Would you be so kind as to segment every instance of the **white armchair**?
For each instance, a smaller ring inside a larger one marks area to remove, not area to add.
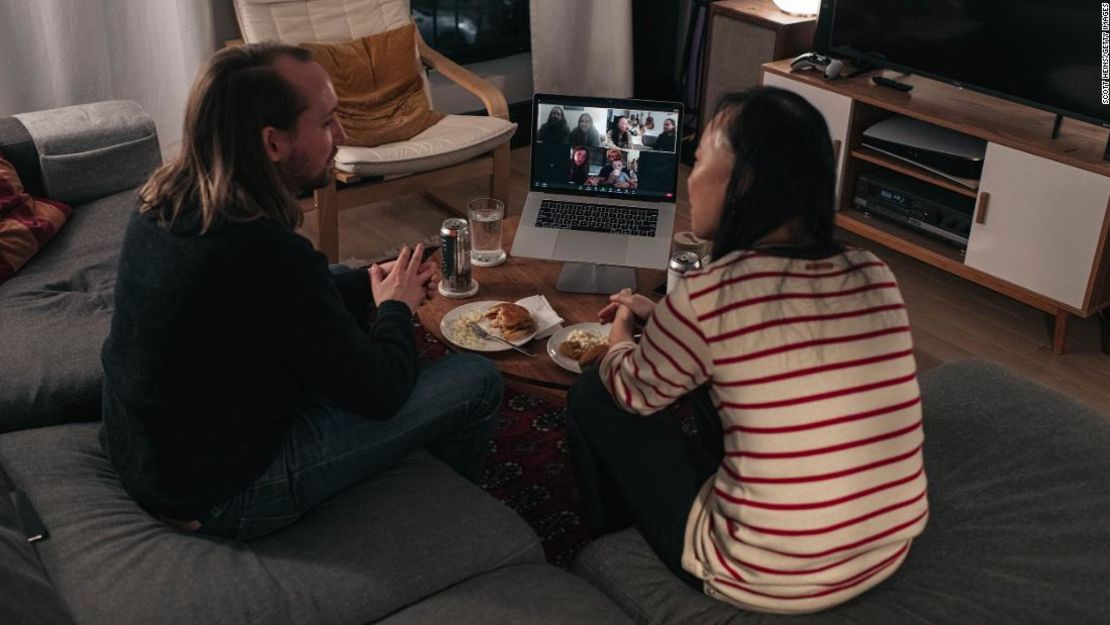
[[[517,125],[508,121],[507,100],[496,87],[431,49],[417,33],[415,54],[426,68],[432,68],[477,96],[486,107],[487,116],[449,115],[410,140],[371,147],[340,146],[335,161],[336,174],[329,186],[316,191],[307,209],[317,209],[318,247],[334,263],[338,257],[338,211],[370,203],[388,194],[401,195],[482,175],[490,175],[490,195],[505,201],[510,173],[509,144]],[[279,41],[290,44],[344,42],[391,30],[412,22],[408,0],[233,0],[244,42]],[[430,92],[425,71],[423,84],[430,103]]]

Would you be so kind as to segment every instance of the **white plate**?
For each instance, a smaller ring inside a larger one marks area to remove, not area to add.
[[[462,305],[448,312],[443,318],[440,325],[441,332],[446,339],[453,344],[464,349],[481,352],[496,352],[510,350],[509,346],[499,341],[491,339],[479,339],[471,334],[474,344],[463,344],[457,341],[454,335],[454,327],[456,320],[475,312],[480,312],[483,316],[478,320],[478,324],[493,335],[500,335],[500,330],[490,327],[490,320],[484,317],[485,313],[494,306],[508,302],[496,301],[478,301]],[[511,342],[518,346],[522,346],[534,338],[535,332],[522,338]]]
[[[560,329],[549,338],[547,345],[547,353],[557,365],[571,372],[581,374],[581,368],[576,360],[561,355],[558,351],[558,346],[569,338],[570,334],[577,330],[583,330],[602,337],[608,337],[611,326],[604,325],[594,322],[576,324]]]

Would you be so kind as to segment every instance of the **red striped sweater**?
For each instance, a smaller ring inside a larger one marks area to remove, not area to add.
[[[688,517],[683,567],[704,580],[706,593],[751,610],[788,613],[817,611],[846,601],[888,578],[904,560],[913,537],[923,531],[928,514],[922,447],[921,406],[907,315],[893,275],[872,253],[851,249],[840,256],[818,261],[782,258],[751,251],[733,253],[690,275],[658,305],[640,343],[614,344],[601,365],[602,378],[616,400],[630,411],[649,415],[708,381],[725,431],[725,457],[717,473],[705,483]]]

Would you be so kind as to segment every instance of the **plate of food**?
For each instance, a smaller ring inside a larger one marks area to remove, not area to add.
[[[480,301],[462,305],[448,312],[441,321],[440,328],[444,337],[456,346],[473,351],[486,352],[506,351],[512,348],[499,341],[479,338],[467,324],[475,322],[490,334],[501,337],[517,346],[522,346],[532,340],[536,333],[536,322],[528,309],[513,303],[497,301]]]
[[[551,336],[547,345],[548,354],[557,365],[574,373],[581,373],[583,366],[597,365],[608,351],[608,337],[610,328],[599,323],[579,323],[561,329]]]

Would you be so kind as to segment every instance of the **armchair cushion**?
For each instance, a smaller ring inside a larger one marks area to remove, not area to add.
[[[235,7],[244,42],[251,43],[270,40],[289,43],[306,42],[339,42],[353,40],[399,27],[411,22],[409,0],[235,0]]]
[[[341,171],[367,176],[379,176],[420,173],[464,162],[483,154],[510,140],[517,128],[517,124],[495,117],[471,115],[449,115],[410,140],[370,147],[340,146],[335,159],[336,168]]]
[[[325,68],[335,88],[339,103],[336,115],[344,127],[350,145],[371,147],[410,139],[443,118],[443,114],[432,111],[423,89],[420,70],[410,51],[415,48],[415,26],[411,23],[399,28],[347,42],[330,44],[306,43],[301,45],[312,52],[313,59]]]

